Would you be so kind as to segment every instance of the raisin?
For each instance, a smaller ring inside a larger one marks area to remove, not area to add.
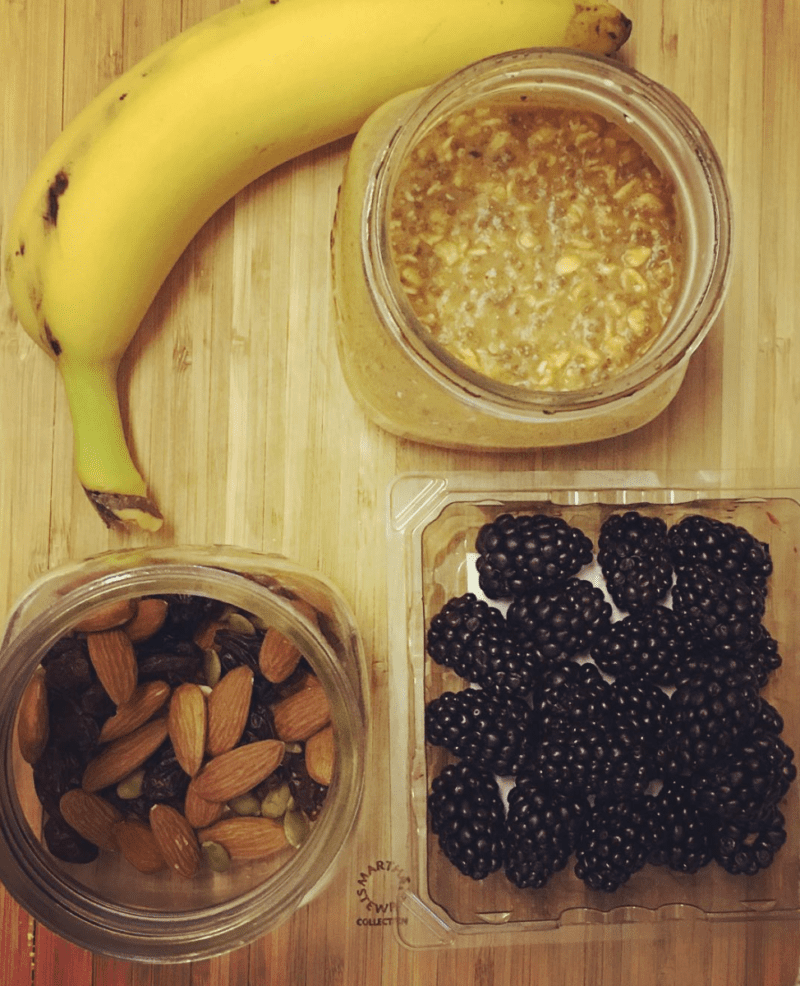
[[[225,629],[219,629],[215,637],[215,646],[218,652],[223,673],[241,665],[249,666],[255,673],[259,672],[259,651],[262,637]]]
[[[59,803],[62,795],[67,791],[80,786],[85,762],[74,750],[50,743],[33,768],[34,786],[38,797],[45,811],[51,816],[60,817]]]
[[[173,652],[158,652],[150,654],[138,662],[138,682],[157,680],[165,681],[173,688],[187,681],[196,681],[202,666],[202,650],[191,642],[185,642],[176,646]]]
[[[115,714],[116,710],[115,704],[99,681],[95,681],[85,691],[80,699],[81,710],[96,719],[100,726],[110,717]]]
[[[76,646],[71,649],[48,660],[42,661],[45,668],[45,678],[48,689],[66,694],[78,695],[90,687],[94,680],[94,673],[87,652],[83,651],[80,646]]]
[[[45,823],[43,829],[44,840],[51,854],[64,862],[85,864],[94,861],[99,855],[99,848],[84,838],[59,817],[51,816]]]
[[[257,676],[254,680],[253,689],[247,721],[240,741],[240,745],[275,738],[274,720],[271,705],[274,700],[274,687],[262,676]]]
[[[142,798],[151,805],[155,803],[167,803],[181,810],[190,779],[178,762],[171,744],[168,740],[146,761],[144,768],[145,772],[142,787]]]
[[[100,726],[94,717],[83,711],[79,703],[69,697],[57,696],[50,699],[50,732],[53,742],[58,745],[68,745],[81,754],[91,755],[99,742]]]
[[[308,773],[305,764],[304,753],[288,754],[283,762],[287,765],[289,776],[289,786],[297,808],[304,812],[310,820],[316,819],[322,808],[328,790],[327,786],[322,785],[312,779]]]

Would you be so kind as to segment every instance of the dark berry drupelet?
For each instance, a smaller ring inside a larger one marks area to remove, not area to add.
[[[513,697],[499,698],[480,689],[467,689],[460,692],[446,692],[429,702],[425,711],[425,733],[427,741],[436,746],[443,746],[459,758],[468,760],[477,766],[499,775],[515,775],[526,757],[531,715],[530,706],[521,699]]]
[[[438,837],[439,845],[446,858],[464,874],[475,880],[483,879],[503,866],[504,856],[505,810],[497,783],[491,774],[465,761],[447,766],[434,778],[428,798],[431,831]]]
[[[598,541],[598,561],[610,596],[619,608],[627,612],[646,610],[664,600],[671,587],[673,574],[667,539],[667,525],[661,517],[646,515],[633,510],[611,515],[602,523]]]
[[[544,661],[559,662],[588,652],[596,639],[609,631],[611,624],[611,607],[601,590],[586,579],[571,578],[559,586],[542,589],[516,600],[509,606],[507,617],[509,629],[518,637],[534,647]]]
[[[591,650],[592,657],[600,669],[611,676],[622,675],[646,679],[664,686],[674,685],[681,668],[693,652],[693,639],[684,629],[676,614],[669,608],[659,605],[646,612],[631,614],[611,624],[609,630],[595,641]]]
[[[653,815],[650,797],[642,797],[626,800],[598,800],[594,805],[577,841],[575,873],[590,889],[611,893],[615,891],[644,866],[654,845]]]
[[[759,731],[739,742],[732,751],[696,774],[693,779],[695,799],[699,807],[721,819],[745,826],[757,826],[772,813],[786,794],[797,773],[793,751],[776,733]]]
[[[711,568],[723,577],[741,579],[750,585],[765,590],[773,568],[769,545],[760,541],[742,527],[713,518],[693,513],[669,528],[668,539],[673,565],[677,571],[702,565]]]
[[[653,821],[655,844],[648,857],[648,862],[685,873],[695,873],[713,860],[714,847],[713,835],[719,822],[697,807],[690,781],[685,778],[671,778],[666,781],[652,800]]]
[[[589,810],[589,803],[580,796],[570,797],[560,796],[542,788],[535,776],[527,773],[520,775],[508,796],[505,849],[505,875],[518,888],[539,888],[545,885],[551,876],[565,867],[574,849],[576,841]]]
[[[481,590],[491,599],[504,599],[520,596],[539,588],[561,582],[574,575],[593,559],[593,543],[584,533],[561,518],[544,514],[514,516],[506,512],[481,528],[476,539],[477,558],[476,563]]]
[[[786,841],[785,817],[777,808],[755,828],[729,823],[721,825],[715,835],[714,857],[717,863],[730,874],[752,876],[771,865],[776,854]]]
[[[673,609],[687,631],[720,645],[732,645],[749,641],[764,614],[765,605],[763,592],[740,579],[720,577],[713,569],[705,566],[696,566],[678,572],[672,594]]]
[[[759,710],[759,696],[751,673],[737,660],[721,658],[709,661],[705,666],[698,662],[691,673],[681,679],[671,696],[669,704],[670,720],[669,736],[660,754],[666,773],[685,772],[709,764],[728,751],[739,737],[752,728]]]
[[[478,674],[475,670],[476,654],[480,654],[493,642],[505,636],[505,620],[502,613],[472,593],[466,593],[448,601],[431,620],[427,634],[427,651],[431,658],[439,664],[451,668],[462,677],[472,680]]]

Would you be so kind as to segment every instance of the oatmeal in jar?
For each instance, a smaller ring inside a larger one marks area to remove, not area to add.
[[[531,105],[524,94],[513,101],[486,100],[466,108],[437,125],[420,140],[402,167],[393,193],[389,231],[391,253],[403,288],[414,312],[439,345],[470,368],[498,382],[531,390],[571,391],[594,386],[622,372],[647,351],[663,329],[679,293],[682,246],[673,186],[641,145],[620,126],[589,110]]]

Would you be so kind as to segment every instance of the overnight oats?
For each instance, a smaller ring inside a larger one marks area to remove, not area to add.
[[[648,350],[665,325],[679,291],[681,245],[672,182],[625,130],[595,113],[532,104],[524,94],[514,102],[482,102],[442,122],[422,139],[409,157],[395,187],[390,224],[390,243],[400,282],[416,316],[445,349],[474,370],[502,383],[537,390],[569,391],[593,386],[628,368]]]
[[[345,171],[333,232],[333,273],[340,359],[350,390],[376,423],[402,437],[455,448],[531,448],[591,441],[629,432],[655,418],[677,393],[692,355],[717,315],[727,288],[730,260],[730,211],[724,173],[707,135],[688,109],[664,87],[610,60],[562,50],[534,49],[493,57],[470,66],[436,86],[399,97],[378,110],[357,135]]]

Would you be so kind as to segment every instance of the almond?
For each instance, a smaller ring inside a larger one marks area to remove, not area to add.
[[[164,624],[168,611],[168,602],[164,599],[153,597],[147,597],[139,600],[136,613],[132,619],[124,625],[124,630],[132,642],[137,643],[148,639],[156,633]]]
[[[312,625],[319,627],[319,614],[315,607],[309,602],[299,597],[289,600],[294,608],[298,610],[302,615],[306,617]]]
[[[259,668],[266,679],[273,683],[279,683],[285,681],[295,670],[302,656],[301,652],[294,643],[276,629],[270,628],[265,634],[259,652]]]
[[[150,825],[139,819],[130,818],[121,820],[113,825],[112,831],[120,852],[125,859],[140,872],[147,873],[157,872],[165,868],[166,864]]]
[[[241,746],[215,757],[206,764],[194,778],[194,790],[197,795],[205,800],[219,803],[225,802],[249,791],[269,776],[282,761],[286,744],[278,740],[269,739]]]
[[[47,691],[45,680],[45,670],[39,666],[34,672],[26,687],[19,705],[17,724],[17,735],[20,752],[24,760],[30,764],[35,764],[44,750],[49,736],[49,715]]]
[[[226,627],[224,620],[216,619],[208,622],[200,629],[194,637],[195,643],[203,650],[214,647],[215,638],[217,631]]]
[[[254,678],[253,670],[244,664],[226,673],[213,688],[208,699],[208,729],[206,741],[206,749],[210,756],[214,757],[233,749],[240,740],[248,718]]]
[[[152,831],[159,849],[167,865],[184,877],[190,878],[196,873],[201,859],[199,843],[192,827],[183,815],[171,806],[163,803],[157,803],[150,808],[149,820]]]
[[[131,698],[136,687],[138,670],[135,652],[131,640],[122,629],[111,629],[88,634],[87,643],[91,662],[103,686],[111,699],[118,705],[125,703]]]
[[[131,732],[147,721],[165,704],[171,693],[170,685],[163,681],[149,681],[138,686],[128,701],[118,706],[115,714],[107,719],[102,726],[99,737],[101,743],[111,742]]]
[[[332,779],[335,760],[335,748],[333,730],[332,726],[328,725],[307,739],[305,745],[305,764],[309,776],[318,783],[325,786],[329,786]]]
[[[232,859],[244,859],[249,860],[265,858],[287,847],[288,844],[282,823],[268,818],[248,817],[229,817],[221,820],[197,833],[201,844],[212,842],[221,845],[226,849]]]
[[[144,724],[133,731],[108,745],[99,755],[89,762],[84,771],[82,782],[83,789],[90,792],[95,792],[119,781],[135,770],[161,745],[168,735],[167,718],[162,716]]]
[[[135,597],[111,602],[83,619],[74,627],[75,631],[88,633],[111,629],[119,627],[131,620],[136,614],[138,603]]]
[[[321,684],[315,676],[309,675],[302,688],[279,702],[274,708],[274,725],[278,737],[286,742],[294,742],[306,740],[330,722],[330,709],[327,697]]]
[[[99,795],[88,792],[80,788],[75,788],[63,794],[59,802],[59,810],[64,820],[85,839],[102,849],[116,851],[118,847],[113,832],[113,826],[124,818],[119,810]]]
[[[205,697],[199,685],[192,683],[184,683],[176,688],[171,696],[168,720],[169,733],[177,761],[191,778],[198,772],[202,763],[206,742],[207,717]]]
[[[217,821],[223,814],[225,807],[223,803],[211,802],[202,798],[196,793],[193,780],[189,783],[186,793],[184,803],[184,815],[194,829],[206,827]]]

